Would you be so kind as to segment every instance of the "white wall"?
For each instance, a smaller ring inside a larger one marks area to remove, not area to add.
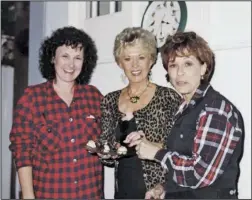
[[[28,73],[28,84],[30,85],[39,83],[43,81],[43,80],[38,69],[38,60],[39,50],[42,38],[45,36],[44,31],[44,25],[45,21],[41,19],[44,19],[45,9],[45,3],[43,2],[32,2],[31,0],[30,5],[30,13],[29,34],[29,55],[28,62],[29,66]]]
[[[123,30],[124,28],[128,26],[132,26],[133,17],[132,14],[132,3],[130,2],[122,2],[122,6],[123,8],[122,12],[113,13],[109,15],[103,15],[103,16],[86,19],[83,24],[82,27],[94,40],[96,43],[98,51],[98,55],[99,59],[98,62],[99,64],[110,63],[114,63],[113,53],[112,48],[113,50],[113,44],[116,34]]]
[[[251,178],[247,178],[251,176],[251,67],[251,47],[242,47],[238,49],[234,48],[226,50],[222,50],[216,51],[216,60],[217,64],[215,74],[213,78],[212,85],[228,98],[235,104],[242,114],[244,119],[245,127],[245,141],[244,146],[245,148],[243,158],[240,164],[241,172],[240,178],[238,186],[239,190],[239,198],[251,198]]]
[[[1,105],[2,110],[1,117],[1,131],[2,135],[1,148],[2,155],[1,153],[2,163],[2,171],[1,175],[2,175],[1,179],[2,181],[1,190],[2,192],[1,197],[5,199],[8,199],[10,195],[10,188],[11,166],[11,153],[9,150],[9,133],[12,123],[13,95],[13,77],[14,71],[12,67],[8,66],[0,66],[2,67],[1,74],[1,94],[2,98]]]
[[[29,79],[28,83],[31,85],[43,82],[45,80],[41,76],[38,67],[38,60],[39,50],[42,40],[47,36],[51,35],[52,31],[57,30],[55,29],[70,25],[78,28],[82,25],[82,20],[84,20],[83,16],[85,16],[85,9],[83,9],[83,5],[85,5],[85,2],[73,2],[75,1],[67,2],[54,2],[34,1],[30,1],[30,18],[29,47]]]

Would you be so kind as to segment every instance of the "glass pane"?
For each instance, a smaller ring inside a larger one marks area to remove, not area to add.
[[[86,17],[87,19],[92,17],[92,2],[86,2]]]
[[[116,1],[115,4],[115,12],[117,12],[122,11],[122,2],[120,1]]]
[[[109,1],[105,2],[101,1],[98,1],[97,4],[97,16],[105,15],[110,13],[110,3]]]

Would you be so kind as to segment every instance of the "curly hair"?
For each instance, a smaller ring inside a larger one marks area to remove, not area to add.
[[[39,68],[42,75],[44,79],[51,80],[55,79],[56,75],[55,69],[52,60],[55,56],[56,50],[59,47],[64,45],[69,46],[73,48],[77,48],[77,46],[81,45],[81,48],[84,48],[83,52],[84,56],[84,59],[81,72],[75,81],[78,84],[85,84],[89,83],[93,71],[96,66],[97,60],[98,59],[96,46],[94,42],[90,36],[82,30],[71,26],[60,28],[54,31],[50,37],[45,38],[41,45],[39,52]]]
[[[207,67],[206,73],[201,81],[203,83],[210,82],[211,79],[213,75],[215,67],[215,56],[213,52],[210,48],[207,42],[201,37],[194,32],[190,31],[192,32],[178,32],[171,36],[169,35],[166,40],[164,44],[161,48],[161,54],[163,66],[167,72],[168,62],[173,62],[177,56],[185,56],[192,55],[196,57],[201,64],[202,64],[206,63]],[[169,83],[169,78],[168,74],[166,74],[166,78]]]
[[[118,65],[119,58],[121,54],[123,49],[128,45],[133,45],[137,42],[142,42],[140,43],[144,46],[142,47],[147,50],[155,64],[157,57],[157,53],[156,40],[154,35],[150,32],[140,27],[129,27],[127,28],[126,28],[116,36],[114,44],[114,48],[113,52],[115,59]]]

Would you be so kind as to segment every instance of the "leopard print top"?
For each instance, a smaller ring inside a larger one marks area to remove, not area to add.
[[[141,109],[136,111],[133,113],[135,117],[137,125],[137,130],[141,130],[145,133],[146,137],[149,141],[154,142],[163,143],[165,146],[165,141],[168,135],[173,124],[173,118],[178,107],[181,102],[181,98],[173,89],[157,85],[154,95],[148,105]],[[111,144],[115,144],[115,131],[114,131],[117,126],[118,122],[122,115],[118,108],[119,97],[122,90],[118,90],[107,94],[104,98],[101,105],[102,113],[101,121],[102,127],[102,133],[100,136],[100,141],[110,141]],[[147,190],[155,186],[156,184],[165,182],[165,175],[166,171],[162,168],[160,164],[153,161],[146,160],[142,160],[143,174]],[[105,164],[111,164],[115,161],[110,160],[110,161],[104,159],[101,161]]]

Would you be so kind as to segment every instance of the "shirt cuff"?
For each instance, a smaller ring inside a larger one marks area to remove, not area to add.
[[[154,159],[160,162],[161,162],[168,151],[169,150],[164,149],[160,149],[159,152],[158,150],[154,158]]]
[[[16,170],[17,172],[19,168],[31,166],[32,168],[33,164],[32,166],[32,161],[30,160],[23,161],[19,161],[15,160],[15,164]]]
[[[171,156],[171,152],[166,149],[162,149],[158,151],[155,156],[154,159],[155,160],[161,164],[163,168],[167,170],[168,172],[170,168],[171,170],[171,166],[170,161],[168,161]]]
[[[13,154],[14,162],[16,169],[17,170],[22,167],[31,166],[33,165],[32,159],[30,153],[27,151],[23,151],[25,152],[17,153]],[[16,151],[20,150],[20,151],[22,150],[18,149]]]

